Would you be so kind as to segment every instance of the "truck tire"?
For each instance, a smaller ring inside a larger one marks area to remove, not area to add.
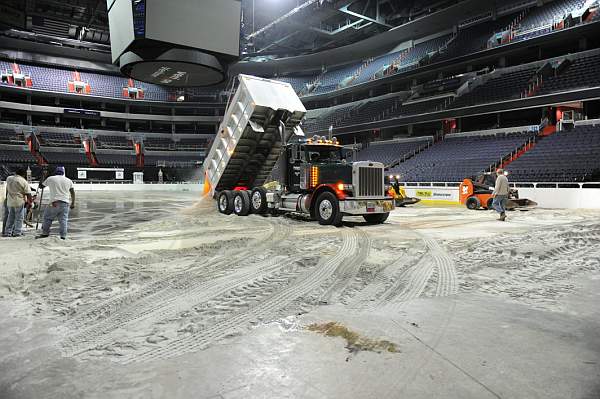
[[[469,197],[466,201],[466,206],[468,209],[475,210],[480,208],[481,206],[481,204],[478,198],[471,196],[473,197]]]
[[[315,213],[319,224],[323,225],[327,225],[340,226],[342,223],[342,218],[343,216],[339,208],[339,202],[335,195],[327,191],[320,194],[317,199],[315,209]]]
[[[367,223],[372,224],[381,224],[385,222],[388,218],[389,216],[389,212],[385,213],[375,214],[367,214],[363,215],[363,217]]]
[[[486,206],[488,210],[493,210],[493,198],[489,198],[487,202]]]
[[[250,211],[250,198],[248,192],[244,190],[235,191],[233,195],[233,211],[236,215],[241,216],[247,216]]]
[[[232,213],[233,209],[233,197],[231,191],[227,190],[219,192],[217,199],[217,207],[219,212],[223,214],[228,215]]]
[[[267,192],[265,188],[261,187],[258,187],[253,189],[250,195],[250,209],[251,213],[258,214],[264,214],[267,210],[267,199],[266,194]]]

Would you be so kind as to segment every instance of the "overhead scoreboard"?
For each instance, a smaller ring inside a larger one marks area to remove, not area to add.
[[[111,41],[112,62],[119,66],[124,74],[140,81],[175,87],[204,86],[218,84],[226,79],[227,66],[239,58],[241,12],[241,0],[107,0]]]

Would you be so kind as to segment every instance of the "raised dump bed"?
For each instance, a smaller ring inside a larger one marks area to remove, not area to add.
[[[253,187],[263,185],[270,174],[281,152],[282,144],[282,132],[291,132],[302,134],[298,125],[306,113],[306,109],[289,83],[245,75],[238,75],[239,84],[226,109],[225,115],[214,141],[204,163],[206,179],[213,195],[214,191],[229,190],[239,187]],[[280,128],[283,123],[285,129]]]

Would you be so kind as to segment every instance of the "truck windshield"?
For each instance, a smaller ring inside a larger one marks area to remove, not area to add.
[[[307,159],[311,162],[338,162],[342,160],[342,150],[338,147],[330,147],[314,146],[308,147],[307,145]]]

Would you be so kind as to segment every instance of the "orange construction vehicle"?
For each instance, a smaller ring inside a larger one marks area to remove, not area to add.
[[[464,179],[459,188],[459,196],[460,202],[470,209],[474,210],[482,208],[487,209],[493,209],[492,205],[493,199],[492,195],[495,184],[495,175],[488,173],[484,173],[478,176]],[[509,193],[509,198],[506,207],[507,210],[513,210],[518,208],[537,206],[537,203],[528,199],[520,199],[517,189],[511,189]]]

